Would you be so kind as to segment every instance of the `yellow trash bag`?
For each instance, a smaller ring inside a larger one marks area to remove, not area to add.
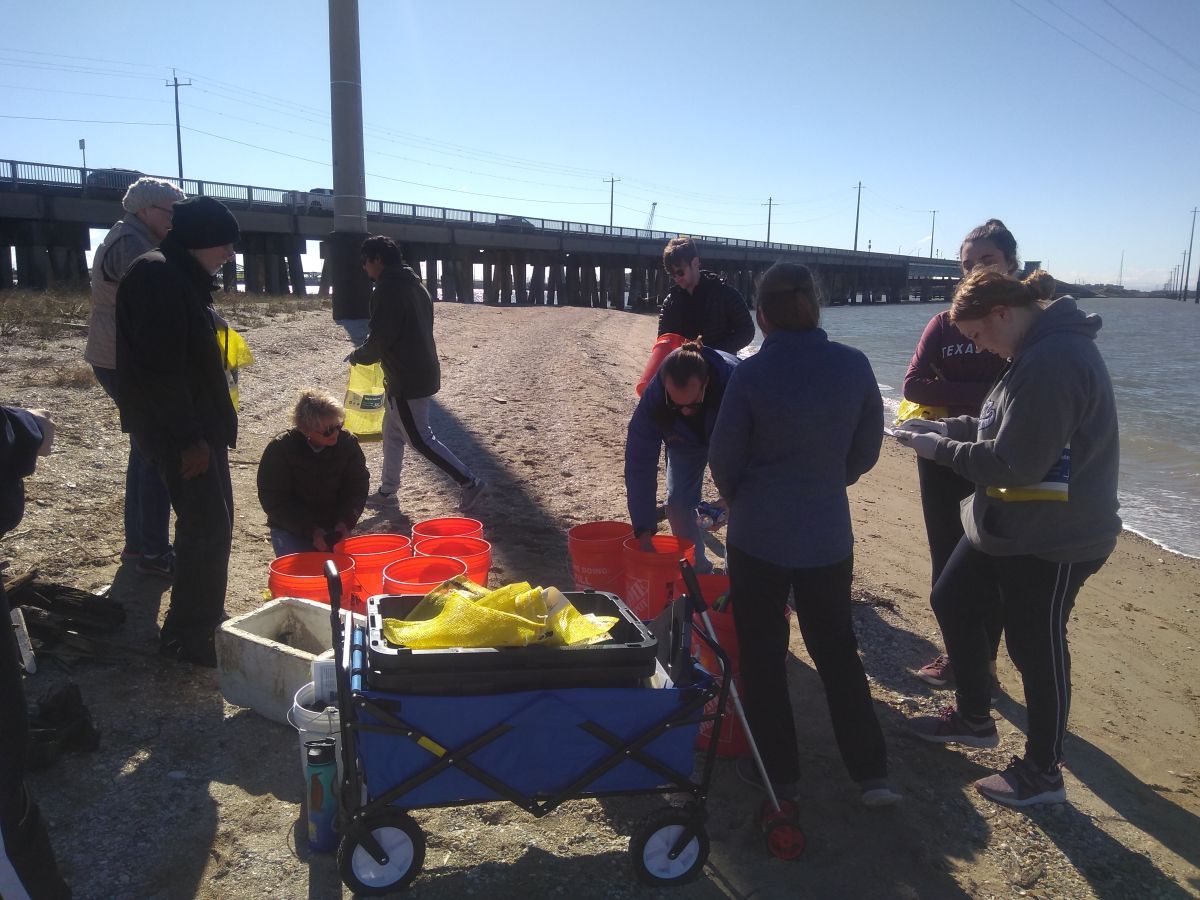
[[[898,426],[909,419],[916,418],[928,420],[935,420],[946,417],[948,413],[948,408],[937,406],[927,406],[905,399],[900,403],[894,425]]]
[[[506,647],[536,644],[554,646],[601,641],[618,620],[614,617],[581,615],[559,590],[532,587],[526,582],[510,584],[490,592],[462,577],[449,581],[430,592],[404,620],[385,618],[382,627],[384,636],[391,644],[417,649],[438,649],[452,647]]]
[[[232,328],[225,326],[215,332],[222,352],[223,366],[234,409],[239,410],[239,391],[238,387],[239,369],[255,362],[253,355],[243,337]]]
[[[345,413],[345,428],[361,440],[374,441],[381,440],[385,395],[383,371],[379,362],[371,365],[351,365],[344,401]]]

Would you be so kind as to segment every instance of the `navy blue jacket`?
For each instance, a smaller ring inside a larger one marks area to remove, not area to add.
[[[24,511],[24,494],[23,479],[32,474],[36,466],[37,452],[43,441],[42,431],[31,414],[23,409],[0,406],[0,499],[0,536],[18,526]]]
[[[703,417],[703,438],[685,419],[683,415],[667,407],[665,390],[660,370],[646,387],[628,426],[625,456],[625,479],[629,512],[635,532],[646,530],[654,531],[657,526],[657,483],[658,465],[662,447],[677,443],[706,446],[713,431],[726,387],[740,360],[731,354],[705,346],[701,352],[711,368],[702,411],[695,415]]]
[[[882,441],[882,400],[872,368],[862,351],[831,341],[820,328],[802,331],[776,331],[767,336],[758,353],[742,362],[729,383],[709,447],[710,471],[723,499],[729,503],[728,543],[738,549],[784,568],[813,568],[838,563],[852,554],[853,539],[847,489],[876,464]]]

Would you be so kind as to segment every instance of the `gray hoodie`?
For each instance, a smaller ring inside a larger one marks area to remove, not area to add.
[[[1116,406],[1110,377],[1095,341],[1102,319],[1082,312],[1069,295],[1050,304],[1035,319],[1009,365],[987,397],[978,418],[966,416],[946,420],[948,437],[939,440],[935,459],[978,485],[974,494],[962,502],[962,519],[966,535],[975,548],[995,556],[1033,555],[1055,562],[1077,562],[1104,558],[1113,550],[1121,528],[1117,496],[1119,448]]]

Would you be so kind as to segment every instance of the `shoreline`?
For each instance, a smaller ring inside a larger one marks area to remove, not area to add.
[[[709,797],[712,854],[700,882],[672,892],[682,900],[724,900],[742,895],[824,897],[832,883],[849,896],[879,896],[903,888],[914,896],[1172,896],[1200,882],[1200,775],[1194,768],[1200,721],[1200,660],[1194,613],[1200,606],[1200,562],[1124,532],[1109,562],[1084,585],[1071,620],[1074,700],[1066,749],[1068,803],[1028,813],[994,806],[971,790],[971,780],[1003,766],[1024,745],[1021,679],[1003,651],[999,671],[1008,694],[997,708],[1001,745],[992,751],[932,748],[907,736],[905,717],[934,711],[954,695],[925,686],[911,674],[941,649],[928,598],[929,565],[912,452],[887,441],[877,465],[849,490],[855,543],[854,617],[862,655],[888,749],[890,775],[906,800],[887,814],[862,810],[839,757],[820,684],[797,628],[790,635],[788,668],[804,768],[801,819],[811,843],[802,865],[771,864],[754,821],[760,797],[746,790],[727,762],[718,762]],[[37,564],[46,579],[89,589],[110,585],[130,617],[114,639],[133,650],[114,663],[84,662],[69,677],[48,665],[30,684],[35,695],[67,677],[77,678],[105,741],[94,755],[66,757],[32,779],[58,855],[79,896],[271,896],[292,900],[343,895],[333,858],[307,853],[295,732],[222,700],[214,672],[163,661],[154,651],[168,586],[119,563],[122,490],[127,449],[111,403],[96,384],[67,384],[55,374],[80,364],[80,335],[14,341],[0,375],[0,394],[52,410],[60,422],[55,451],[27,482],[27,519],[2,545],[16,572]],[[621,460],[635,384],[656,331],[653,317],[569,307],[554,310],[437,304],[434,323],[444,378],[432,418],[439,437],[492,485],[477,509],[493,548],[492,582],[571,586],[566,531],[576,523],[627,518]],[[455,900],[484,888],[497,898],[570,894],[577,900],[640,896],[629,873],[628,838],[663,800],[573,800],[542,820],[507,803],[414,811],[431,849],[414,889],[431,900]],[[253,304],[239,303],[238,327],[258,359],[242,376],[240,445],[231,454],[236,520],[226,611],[234,616],[260,607],[272,553],[255,490],[258,458],[304,386],[344,391],[349,340],[324,309],[254,317]],[[459,491],[444,475],[415,454],[405,460],[398,510],[369,512],[356,531],[405,531],[414,522],[454,510]],[[380,444],[363,444],[375,485],[380,467]]]

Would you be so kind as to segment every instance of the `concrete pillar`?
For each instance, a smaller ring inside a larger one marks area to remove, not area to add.
[[[491,260],[486,260],[483,264],[483,284],[484,302],[490,304],[497,304],[499,290],[496,282],[496,266]]]
[[[546,300],[545,295],[545,267],[541,263],[533,265],[529,285],[529,302],[534,305],[544,305]]]
[[[221,273],[222,288],[225,293],[236,292],[236,260],[230,260],[222,266]]]
[[[512,265],[515,295],[515,302],[519,305],[527,305],[529,301],[527,286],[527,265],[524,253],[517,252],[513,256],[513,261]]]
[[[22,245],[18,244],[16,248],[17,276],[18,288],[34,290],[45,290],[49,284],[50,261],[47,248],[43,245]]]
[[[581,305],[581,272],[577,261],[573,260],[566,266],[565,281],[566,305],[577,306]]]
[[[0,290],[9,290],[13,288],[13,283],[14,269],[12,259],[12,249],[11,245],[0,243]]]
[[[629,304],[631,309],[636,309],[638,302],[643,290],[643,282],[645,275],[644,269],[635,263],[630,273],[629,294]]]
[[[261,257],[263,263],[265,291],[268,295],[274,296],[286,293],[284,286],[280,280],[280,274],[282,258],[269,252]]]
[[[511,304],[513,291],[513,278],[512,255],[506,252],[501,257],[499,262],[498,295],[498,303],[506,306]]]
[[[436,299],[438,294],[438,266],[436,258],[433,254],[429,254],[425,261],[425,285],[431,297]]]
[[[258,253],[243,253],[243,278],[246,295],[263,294],[264,286],[263,255]]]
[[[562,305],[561,297],[563,280],[563,266],[558,262],[554,262],[549,266],[548,273],[548,281],[546,301],[548,305]]]
[[[306,247],[306,241],[302,238],[292,239],[286,257],[289,279],[293,293],[298,296],[304,296],[307,292],[307,287],[304,276],[302,255]]]

